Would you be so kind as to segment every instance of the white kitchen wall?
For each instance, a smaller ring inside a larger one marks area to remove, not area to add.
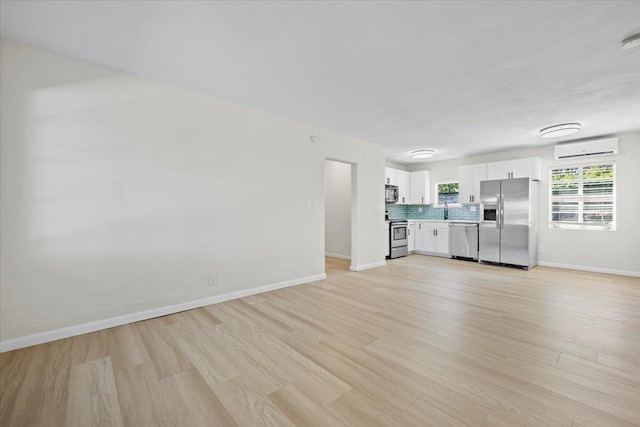
[[[329,256],[350,259],[351,253],[351,165],[346,163],[330,160],[326,160],[325,166],[325,254]]]
[[[46,333],[65,328],[63,336],[93,322],[274,284],[279,285],[322,277],[324,273],[324,164],[326,157],[353,163],[356,172],[353,267],[363,269],[384,263],[384,237],[378,232],[384,221],[384,150],[379,146],[193,92],[114,71],[3,39],[1,43],[1,228],[0,337],[5,349],[52,337]],[[207,286],[208,273],[218,274],[218,285]],[[310,141],[311,133],[319,138],[318,144]],[[30,342],[28,336],[45,333]]]
[[[386,161],[385,166],[390,168],[402,170],[408,170],[409,167],[405,165],[402,165]]]
[[[541,180],[539,184],[539,244],[538,251],[540,264],[635,275],[640,275],[640,245],[637,241],[640,237],[640,197],[638,164],[640,166],[640,133],[619,134],[619,155],[591,158],[585,162],[599,162],[613,159],[616,163],[616,217],[617,229],[613,231],[583,230],[573,230],[549,228],[549,172],[551,167],[560,164],[580,163],[581,160],[573,161],[569,160],[557,161],[553,159],[553,145],[516,150],[509,150],[448,161],[411,165],[410,170],[429,169],[432,182],[442,182],[458,179],[458,166],[519,158],[534,157],[541,157]]]

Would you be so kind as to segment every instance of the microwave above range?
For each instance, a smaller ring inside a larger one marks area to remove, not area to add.
[[[392,185],[385,185],[385,202],[388,203],[396,203],[398,202],[399,192],[398,186]]]

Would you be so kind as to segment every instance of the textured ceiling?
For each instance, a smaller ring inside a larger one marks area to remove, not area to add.
[[[389,161],[410,164],[409,151],[429,147],[438,151],[434,161],[511,147],[555,143],[539,138],[538,129],[562,122],[581,122],[584,131],[558,141],[640,130],[640,48],[621,50],[619,41],[640,31],[640,1],[570,2],[175,2],[165,1],[136,2],[6,1],[0,2],[0,28],[2,36],[120,70],[206,92],[220,98],[286,116],[383,145]]]

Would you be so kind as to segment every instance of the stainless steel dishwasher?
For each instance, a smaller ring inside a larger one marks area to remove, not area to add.
[[[451,256],[455,258],[462,258],[478,260],[478,223],[452,222],[449,225],[449,251]]]

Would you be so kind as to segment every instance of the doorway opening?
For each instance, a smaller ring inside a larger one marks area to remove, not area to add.
[[[325,273],[329,276],[348,273],[354,262],[353,238],[354,234],[355,198],[355,189],[356,169],[357,165],[335,160],[325,159]]]

